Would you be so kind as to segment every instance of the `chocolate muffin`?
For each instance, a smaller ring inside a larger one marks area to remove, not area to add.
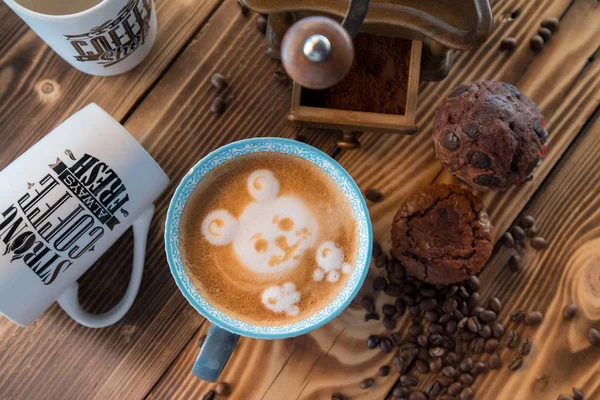
[[[451,174],[477,190],[502,190],[530,179],[535,168],[542,160],[548,136],[541,113],[534,102],[511,84],[495,81],[476,81],[468,85],[455,88],[441,104],[436,113],[433,136],[437,158]]]
[[[465,280],[477,273],[484,267],[493,250],[492,227],[488,215],[481,201],[470,192],[456,185],[432,185],[410,196],[400,208],[394,218],[392,226],[392,254],[403,264],[407,271],[423,281],[433,284],[451,284]]]

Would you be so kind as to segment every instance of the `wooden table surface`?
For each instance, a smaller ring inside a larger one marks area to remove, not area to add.
[[[550,133],[550,151],[532,181],[503,193],[481,193],[499,236],[523,214],[532,214],[550,245],[544,252],[528,252],[525,271],[513,274],[505,265],[511,251],[498,246],[482,275],[482,299],[499,296],[508,311],[518,307],[542,310],[547,317],[538,329],[519,328],[533,339],[534,349],[521,370],[513,373],[504,367],[475,381],[477,399],[553,399],[577,386],[591,399],[600,399],[600,347],[592,348],[586,338],[589,328],[600,329],[600,4],[597,0],[496,0],[493,5],[495,28],[489,40],[478,50],[459,54],[451,74],[440,83],[421,83],[418,107],[419,132],[414,136],[364,134],[358,151],[340,151],[335,144],[342,134],[293,126],[285,118],[290,106],[291,85],[273,77],[279,66],[267,57],[262,35],[256,30],[254,14],[242,15],[235,0],[156,0],[159,23],[158,41],[147,60],[132,72],[113,78],[91,77],[77,72],[57,56],[5,5],[0,3],[0,170],[70,115],[90,102],[96,102],[122,123],[154,157],[173,181],[157,203],[157,213],[151,228],[144,277],[138,298],[127,316],[115,326],[97,330],[80,327],[55,304],[33,326],[21,328],[0,317],[0,399],[200,399],[213,385],[193,378],[190,369],[209,324],[187,304],[171,277],[162,246],[163,224],[169,200],[178,181],[195,162],[215,148],[238,139],[257,136],[305,137],[309,143],[334,156],[351,174],[363,190],[372,187],[383,191],[384,202],[369,205],[376,238],[388,247],[391,218],[404,197],[416,189],[437,182],[453,181],[435,159],[431,139],[432,118],[439,100],[455,86],[474,79],[495,79],[513,83],[536,101],[544,113]],[[399,377],[395,374],[377,379],[374,388],[360,391],[359,382],[366,377],[375,377],[378,367],[391,362],[392,355],[366,349],[366,337],[384,331],[377,322],[364,323],[361,309],[353,305],[334,321],[309,335],[287,340],[265,341],[242,339],[221,378],[232,385],[231,399],[329,399],[333,392],[341,392],[353,399],[385,399]],[[90,312],[105,312],[117,303],[127,286],[131,260],[131,232],[81,278],[80,300]],[[217,70],[229,78],[228,109],[221,117],[209,111],[216,91],[209,84],[209,76]],[[561,19],[560,29],[537,55],[527,44],[547,16]],[[560,317],[564,304],[575,302],[582,308],[577,320],[566,324]],[[506,36],[516,37],[520,46],[511,54],[499,52],[499,42]],[[408,329],[409,317],[399,320],[399,331]],[[499,316],[510,327],[507,310]],[[421,378],[420,388],[430,382],[430,378]]]

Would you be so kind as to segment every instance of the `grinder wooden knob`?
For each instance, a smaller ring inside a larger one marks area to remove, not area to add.
[[[315,16],[302,19],[290,27],[282,40],[281,49],[281,58],[283,67],[292,79],[304,87],[314,89],[325,89],[338,83],[348,74],[354,58],[354,50],[351,36],[339,23],[327,17]]]

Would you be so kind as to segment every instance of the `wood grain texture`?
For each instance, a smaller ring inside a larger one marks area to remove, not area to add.
[[[552,138],[554,155],[548,158],[537,183],[530,183],[534,191],[597,106],[597,93],[600,85],[587,62],[598,46],[597,39],[598,28],[590,21],[598,15],[593,1],[544,1],[532,2],[520,0],[495,3],[496,29],[491,38],[483,47],[475,52],[460,54],[452,74],[443,82],[422,84],[418,110],[421,131],[413,137],[372,134],[363,134],[361,150],[353,152],[343,152],[339,158],[363,190],[371,186],[381,190],[386,197],[384,202],[369,206],[377,237],[385,241],[392,216],[404,196],[420,186],[430,184],[440,173],[441,167],[435,159],[430,141],[432,117],[440,97],[462,82],[483,78],[504,80],[516,83],[539,102],[552,123],[561,124]],[[223,379],[236,385],[232,398],[253,398],[276,399],[287,398],[325,399],[338,390],[352,398],[383,399],[395,382],[396,377],[378,378],[375,387],[367,391],[359,390],[359,382],[366,377],[375,376],[377,369],[392,358],[377,351],[367,350],[365,344],[368,334],[384,333],[379,324],[362,322],[363,313],[354,305],[328,326],[301,339],[288,340],[291,350],[282,351],[276,356],[281,343],[241,339],[247,351],[238,357],[246,360],[242,368],[230,365],[225,369]],[[186,373],[198,348],[188,346],[151,393],[153,398],[190,398],[205,393],[211,386]],[[562,27],[541,54],[536,55],[529,49],[528,38],[536,32],[543,17],[564,15]],[[496,219],[514,220],[532,194],[528,192],[506,209],[499,209],[493,214]],[[498,51],[500,39],[509,35],[517,37],[521,44],[515,53],[507,55]],[[243,376],[258,365],[265,375],[260,379],[247,379]],[[399,320],[399,330],[405,333],[408,320]],[[516,10],[522,10],[516,21],[508,18]],[[265,392],[266,383],[272,375],[276,377]],[[251,353],[246,343],[254,343]],[[385,301],[383,297],[378,300],[379,306]],[[254,393],[247,391],[256,386]],[[570,58],[562,57],[567,52]],[[310,343],[307,349],[304,340]]]

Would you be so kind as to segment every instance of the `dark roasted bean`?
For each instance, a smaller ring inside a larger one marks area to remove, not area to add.
[[[429,368],[428,363],[422,360],[419,359],[415,361],[415,367],[420,374],[425,374],[429,373]]]
[[[501,367],[502,363],[498,355],[496,354],[492,354],[489,359],[488,362],[488,367],[493,370],[498,369]]]
[[[577,388],[573,387],[572,389],[574,394],[573,398],[575,399],[573,400],[584,400],[584,395],[582,391]]]
[[[442,376],[438,378],[438,379],[440,383],[443,387],[447,387],[454,382],[453,378],[450,378],[446,376]]]
[[[542,250],[546,249],[548,245],[546,240],[542,237],[539,236],[532,238],[530,242],[531,247],[537,250]]]
[[[368,337],[367,342],[367,346],[369,349],[373,349],[377,347],[379,344],[379,338],[376,336],[372,335]]]
[[[485,352],[490,354],[495,352],[497,349],[499,345],[499,343],[497,339],[491,338],[493,339],[488,339],[485,344],[484,349]]]
[[[459,378],[460,382],[464,385],[468,386],[472,385],[474,381],[474,377],[469,373],[462,373]]]
[[[457,354],[453,352],[449,352],[445,358],[445,360],[446,364],[451,365],[453,366],[457,364],[458,360],[458,358]]]
[[[442,334],[444,331],[444,329],[441,324],[433,323],[429,326],[428,330],[430,334]]]
[[[518,333],[514,330],[511,330],[507,335],[506,339],[505,339],[507,347],[513,349],[517,347],[519,342],[519,337]]]
[[[544,42],[543,38],[539,35],[535,35],[531,38],[530,42],[530,46],[535,52],[539,52],[544,46]]]
[[[428,347],[429,343],[428,337],[424,334],[420,334],[417,338],[417,340],[418,344],[422,347]]]
[[[376,259],[375,264],[376,268],[381,268],[385,267],[388,263],[388,259],[386,255],[387,254],[380,254]]]
[[[426,320],[432,323],[437,323],[439,320],[439,315],[436,311],[432,310],[430,310],[425,312],[424,316]]]
[[[470,279],[465,282],[465,284],[469,290],[470,289],[473,292],[475,292],[479,290],[481,286],[481,284],[479,278],[476,276],[472,276]]]
[[[472,400],[474,397],[474,391],[470,387],[466,387],[465,389],[464,387],[460,393],[460,397],[459,395],[460,400]]]
[[[469,349],[469,344],[467,341],[463,340],[460,341],[456,343],[456,350],[458,353],[463,355],[467,353]]]
[[[439,381],[435,381],[431,383],[426,387],[426,393],[428,394],[429,398],[434,398],[440,394],[442,390],[442,389],[441,385]]]
[[[397,399],[401,399],[400,398],[404,399],[408,397],[410,393],[410,391],[408,388],[400,386],[396,386],[398,387],[395,387],[392,393],[392,396]]]
[[[374,188],[367,188],[365,191],[365,196],[367,200],[377,203],[383,200],[383,194],[378,190]]]
[[[443,342],[443,337],[439,334],[433,334],[429,336],[428,341],[430,346],[438,347],[436,346],[442,346]]]
[[[446,349],[445,349],[442,347],[433,347],[429,349],[429,355],[433,358],[439,358],[443,357],[446,353]]]
[[[431,371],[431,372],[435,373],[439,372],[442,368],[443,364],[441,359],[434,359],[429,362],[429,367]]]
[[[448,394],[449,394],[454,396],[459,394],[462,388],[462,384],[459,382],[453,382],[448,388]]]
[[[374,291],[377,292],[381,291],[385,289],[387,285],[387,282],[385,278],[381,276],[379,276],[375,278],[372,285]]]
[[[402,288],[396,284],[389,283],[384,289],[384,291],[387,295],[395,297],[400,296],[402,293]]]
[[[476,376],[481,374],[487,372],[488,369],[486,364],[482,361],[476,361],[474,364],[473,371],[472,369],[471,373]]]
[[[458,326],[458,324],[456,320],[452,319],[447,322],[445,328],[446,333],[451,334],[452,334],[456,333]]]
[[[400,346],[401,344],[401,338],[399,334],[397,333],[393,333],[390,335],[390,339],[393,345],[396,346]]]
[[[525,356],[529,354],[530,354],[532,347],[532,341],[530,338],[526,338],[522,343],[520,347],[520,351],[521,355]]]
[[[215,113],[216,114],[222,114],[225,112],[226,108],[226,103],[224,98],[220,97],[216,97],[213,101],[211,105],[211,112]]]
[[[458,303],[456,299],[452,298],[447,298],[449,299],[446,299],[442,307],[444,312],[446,313],[450,313],[457,309],[458,305]]]
[[[514,238],[510,232],[506,232],[503,236],[503,243],[506,248],[512,248],[515,246],[515,242]]]
[[[364,379],[360,384],[360,388],[364,390],[365,389],[367,389],[373,386],[375,381],[371,378],[366,378],[368,379]]]
[[[489,310],[486,310],[479,314],[478,317],[481,321],[485,323],[489,323],[493,321],[497,318],[497,314],[493,311]]]
[[[202,398],[202,400],[214,400],[216,396],[216,392],[213,390],[209,390]]]
[[[492,333],[491,329],[489,325],[484,325],[480,331],[479,332],[479,336],[485,339],[488,339],[492,337]]]
[[[427,311],[436,309],[437,303],[436,299],[432,298],[428,298],[426,299],[421,301],[419,305],[422,311]]]
[[[214,389],[217,395],[222,396],[226,396],[229,392],[230,387],[229,386],[227,383],[223,382],[219,382]]]
[[[414,325],[414,324],[410,326],[409,331],[408,331],[410,335],[415,336],[415,337],[423,333],[423,327],[420,325]]]
[[[392,345],[390,339],[386,338],[382,338],[380,341],[380,348],[383,353],[387,354],[391,352],[392,350]]]
[[[519,323],[523,321],[525,317],[525,313],[523,310],[517,309],[510,314],[510,319],[514,322]]]
[[[520,272],[522,269],[521,257],[517,254],[512,254],[508,261],[508,263],[509,269],[513,272]]]
[[[571,304],[564,307],[563,312],[563,318],[566,320],[572,320],[576,315],[578,311],[578,306],[574,304]]]
[[[594,346],[600,346],[600,332],[597,330],[593,328],[589,330],[588,335],[588,339],[590,343]]]
[[[485,340],[482,338],[476,338],[478,339],[474,339],[471,343],[471,351],[475,354],[482,354],[484,351],[485,344]]]
[[[429,356],[428,349],[424,348],[419,348],[418,351],[417,358],[423,360],[429,360]]]
[[[474,307],[473,309],[472,307],[471,315],[474,316],[478,316],[484,312],[485,311],[487,311],[482,307]]]
[[[500,313],[502,306],[501,300],[496,297],[492,297],[489,302],[488,307],[497,314]]]
[[[442,370],[443,375],[444,375],[450,378],[454,378],[455,377],[457,373],[456,369],[452,366],[445,366]]]
[[[415,386],[418,384],[418,380],[415,376],[409,375],[402,375],[400,378],[400,383],[404,385],[409,387],[411,386]]]
[[[515,241],[519,242],[524,240],[526,236],[524,230],[519,226],[514,226],[511,230],[511,232],[515,240]]]
[[[401,299],[397,299],[395,302],[395,306],[397,310],[397,315],[400,316],[404,315],[406,311],[406,307],[402,300]]]
[[[476,308],[480,300],[481,295],[477,292],[474,292],[469,298],[467,302],[469,308],[472,309]]]
[[[472,370],[474,365],[472,359],[468,357],[467,357],[460,362],[459,367],[462,372],[468,372]]]
[[[222,90],[220,89],[225,89],[227,86],[227,80],[225,76],[219,73],[215,73],[211,76],[210,81],[210,83],[216,88]]]
[[[397,356],[396,355],[393,359],[393,364],[396,371],[396,372],[400,373],[404,373],[408,367],[406,362],[401,357]]]
[[[366,313],[364,317],[364,321],[367,322],[371,320],[379,320],[380,318],[380,316],[378,314],[374,313]]]
[[[446,349],[450,350],[454,349],[455,345],[455,343],[453,339],[451,337],[447,336],[442,336],[442,347],[446,348]]]
[[[374,313],[375,311],[375,304],[371,297],[365,296],[362,300],[362,305],[365,310],[369,313]]]
[[[397,314],[397,310],[395,306],[392,304],[384,304],[382,308],[382,311],[384,315],[389,316],[394,316]]]
[[[520,225],[523,228],[528,228],[532,227],[535,223],[535,219],[533,216],[529,215],[526,215],[521,218]]]
[[[517,46],[517,40],[513,37],[507,37],[503,39],[502,40],[500,44],[500,49],[504,51],[510,51],[514,50]]]
[[[537,227],[534,226],[526,230],[526,236],[530,238],[538,236],[538,231]]]
[[[560,22],[558,18],[547,18],[543,20],[542,19],[541,26],[548,29],[553,33],[554,33],[558,30],[559,24]]]
[[[393,330],[396,328],[397,324],[395,319],[391,317],[387,316],[385,317],[384,317],[382,321],[382,325],[388,330]]]
[[[380,367],[378,371],[378,375],[382,377],[389,375],[390,369],[390,367],[386,365],[385,365],[381,367]]]
[[[493,337],[497,339],[499,339],[503,336],[505,332],[505,328],[504,327],[501,323],[497,322],[493,325],[492,329]]]
[[[525,315],[524,321],[526,325],[536,325],[540,324],[543,318],[543,314],[541,312],[537,311],[533,311],[528,313]]]
[[[383,251],[380,243],[376,241],[373,242],[372,255],[373,259],[375,259],[376,260],[379,256],[383,254]]]
[[[470,331],[474,333],[477,333],[481,328],[481,323],[480,323],[478,318],[476,317],[470,317],[467,322],[467,325]]]
[[[521,356],[517,356],[509,361],[508,366],[507,366],[509,370],[514,371],[520,369],[523,363],[523,359]]]

